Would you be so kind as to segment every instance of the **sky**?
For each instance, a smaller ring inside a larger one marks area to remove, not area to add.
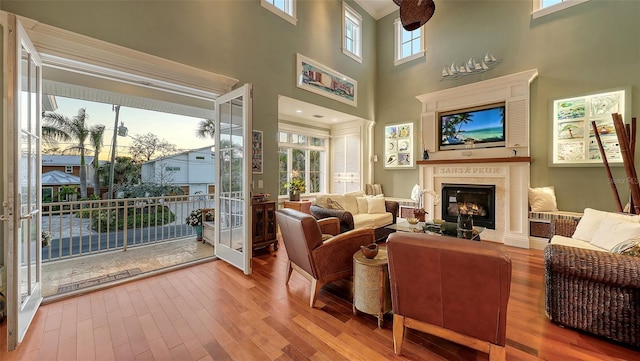
[[[119,122],[123,122],[128,129],[128,137],[119,136],[117,140],[117,156],[127,155],[129,147],[133,141],[131,136],[152,133],[174,145],[181,150],[202,148],[213,144],[213,139],[203,139],[196,137],[195,132],[201,119],[197,118],[121,106],[119,114]],[[58,108],[55,112],[70,118],[76,115],[80,108],[85,108],[88,118],[86,122],[88,126],[101,124],[106,126],[100,159],[108,159],[110,155],[114,128],[115,114],[111,104],[99,103],[56,96]],[[59,141],[59,147],[63,149],[76,144],[72,142],[64,143]]]

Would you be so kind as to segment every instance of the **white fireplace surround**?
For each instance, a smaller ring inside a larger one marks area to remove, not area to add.
[[[528,224],[528,189],[530,176],[529,139],[529,85],[537,75],[537,69],[417,96],[422,103],[422,135],[423,143],[430,153],[430,161],[418,161],[420,169],[420,184],[422,188],[434,190],[437,194],[441,194],[442,184],[471,184],[495,186],[495,230],[486,229],[481,235],[482,239],[524,248],[530,248]],[[469,149],[437,151],[438,138],[437,117],[439,112],[449,111],[505,101],[506,107],[506,118],[505,122],[506,146],[497,148]],[[426,210],[436,219],[442,219],[441,206],[434,204],[434,199],[426,194],[424,201]]]

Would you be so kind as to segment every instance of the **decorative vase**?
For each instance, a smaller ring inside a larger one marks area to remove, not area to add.
[[[473,219],[472,214],[459,214],[457,221],[457,238],[472,239],[473,237]]]
[[[201,225],[197,225],[195,226],[194,226],[196,231],[197,241],[201,242],[202,240],[203,242],[203,226]]]
[[[292,201],[299,201],[300,199],[300,193],[298,192],[294,192],[290,191],[289,194],[289,200]]]
[[[429,158],[429,154],[427,149],[424,149],[423,154],[423,160],[428,160]]]
[[[424,209],[414,209],[414,214],[415,218],[417,218],[419,222],[425,222],[425,215],[426,213]]]

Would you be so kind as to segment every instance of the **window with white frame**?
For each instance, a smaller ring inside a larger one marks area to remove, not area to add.
[[[325,192],[327,171],[326,156],[327,152],[328,136],[316,134],[304,134],[300,131],[284,131],[280,130],[278,134],[279,140],[279,195],[287,195],[288,191],[285,185],[291,178],[293,173],[305,180],[305,192],[301,195],[306,195]]]
[[[590,0],[533,0],[533,11],[532,15],[533,19],[559,11],[585,2]]]
[[[295,26],[297,22],[296,15],[296,0],[261,0],[261,5],[266,9],[286,20]]]
[[[343,1],[343,53],[348,56],[359,62],[362,62],[362,18],[359,13],[358,13],[345,3]]]
[[[73,173],[73,166],[65,166],[65,173],[69,174]]]
[[[424,27],[420,27],[412,31],[406,31],[402,26],[400,19],[399,18],[394,21],[395,35],[395,58],[394,65],[398,65],[421,57],[425,55],[424,44],[424,35],[423,31]]]

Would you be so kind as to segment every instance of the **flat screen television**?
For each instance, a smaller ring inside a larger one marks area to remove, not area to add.
[[[474,148],[505,147],[505,103],[499,103],[458,110],[438,113],[439,121],[439,150]]]

